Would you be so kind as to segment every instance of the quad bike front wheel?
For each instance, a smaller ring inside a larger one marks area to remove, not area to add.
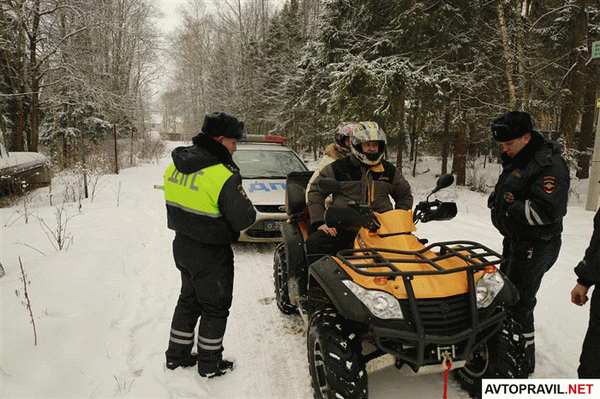
[[[283,244],[279,244],[275,252],[274,259],[274,283],[276,303],[281,312],[285,314],[293,314],[297,313],[296,307],[291,304],[288,286],[288,279],[285,261],[285,252]]]
[[[507,379],[526,378],[525,367],[525,343],[523,338],[520,334],[520,329],[516,322],[507,319],[499,331],[489,340],[478,346],[463,368],[457,369],[454,374],[456,378],[460,383],[462,389],[466,390],[472,398],[481,398],[482,392],[482,379],[498,378]]]
[[[308,334],[308,353],[309,369],[315,398],[322,399],[353,398],[364,399],[368,398],[368,382],[365,362],[361,354],[361,344],[357,334],[352,330],[351,325],[332,308],[326,308],[315,313],[310,319]]]

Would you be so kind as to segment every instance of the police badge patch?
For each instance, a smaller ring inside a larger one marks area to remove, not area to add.
[[[556,178],[552,176],[544,176],[542,180],[542,186],[545,192],[549,194],[553,193],[555,191],[556,187]]]
[[[508,192],[504,194],[504,198],[506,202],[511,203],[514,201],[514,195],[512,193]]]

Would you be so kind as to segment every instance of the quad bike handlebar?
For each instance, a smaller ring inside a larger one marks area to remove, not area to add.
[[[456,216],[457,212],[457,207],[455,202],[443,202],[439,200],[435,200],[433,201],[421,201],[415,208],[413,215],[413,221],[416,225],[420,221],[424,223],[435,220],[441,221],[446,220],[450,220]]]
[[[380,224],[379,220],[369,205],[356,203],[355,201],[350,201],[347,208],[337,208],[331,207],[326,211],[325,218],[327,225],[334,228],[341,227],[358,230],[361,226],[373,231],[379,230]],[[457,207],[455,202],[443,202],[436,199],[429,202],[429,197],[436,192],[453,184],[454,178],[452,175],[448,174],[440,177],[437,182],[436,186],[428,195],[426,200],[418,203],[413,212],[413,223],[416,224],[420,221],[424,223],[435,220],[439,221],[450,220],[457,215]],[[324,178],[319,181],[319,186],[328,196],[329,194],[340,195],[349,198],[342,190],[339,182],[331,178]]]
[[[457,207],[455,202],[443,202],[439,200],[429,201],[429,197],[436,192],[453,184],[455,178],[450,173],[439,177],[436,186],[427,197],[425,201],[422,201],[417,204],[413,213],[413,221],[416,225],[420,221],[424,223],[434,220],[450,220],[456,216],[457,212]]]

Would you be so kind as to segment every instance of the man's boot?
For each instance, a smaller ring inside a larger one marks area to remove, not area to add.
[[[534,342],[533,337],[527,337],[526,340],[524,369],[524,373],[526,377],[527,377],[534,373],[535,369],[536,362],[535,355],[535,346]]]
[[[235,365],[233,361],[222,359],[216,363],[208,363],[200,361],[198,364],[198,369],[199,375],[203,377],[210,378],[221,376],[227,374],[233,370]]]
[[[167,357],[167,361],[166,365],[168,369],[173,370],[174,370],[181,366],[182,367],[191,367],[196,365],[198,360],[198,354],[194,353],[192,353],[188,358],[176,360],[169,360]]]

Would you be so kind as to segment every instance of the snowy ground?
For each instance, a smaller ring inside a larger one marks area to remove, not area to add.
[[[237,366],[232,374],[211,380],[201,379],[194,369],[167,370],[164,363],[171,317],[178,296],[179,275],[172,261],[171,244],[173,233],[166,228],[163,192],[152,187],[160,183],[169,159],[165,157],[159,163],[124,170],[103,180],[95,194],[94,201],[84,200],[63,206],[58,189],[53,190],[53,207],[49,205],[48,189],[42,189],[30,196],[27,204],[1,209],[0,260],[7,274],[0,278],[1,289],[0,398],[180,398],[308,398],[312,396],[306,358],[306,341],[300,317],[281,315],[273,301],[272,264],[273,246],[235,244],[236,266],[234,300],[225,339],[225,355],[236,360]],[[570,303],[570,292],[575,282],[573,268],[582,257],[591,235],[593,212],[583,210],[588,182],[575,182],[563,236],[563,246],[558,261],[546,276],[539,294],[536,314],[538,363],[534,378],[576,378],[579,352],[588,321],[588,307],[579,308]],[[500,251],[501,238],[491,224],[484,195],[453,186],[440,193],[440,197],[458,202],[459,214],[453,221],[419,224],[417,235],[433,242],[454,239],[475,240]],[[369,374],[370,398],[441,398],[443,389],[443,374],[415,376],[409,371],[389,367]],[[434,173],[440,168],[434,163],[424,163],[417,169],[428,172],[409,179],[417,201],[423,199],[427,190],[434,186]],[[41,226],[57,229],[57,213],[67,221],[65,232],[67,250],[57,251],[53,235]],[[19,258],[23,266],[37,334],[36,346],[20,272]],[[478,169],[478,174],[491,176],[490,184],[500,171],[498,164]],[[449,399],[468,397],[451,379],[448,394]]]

